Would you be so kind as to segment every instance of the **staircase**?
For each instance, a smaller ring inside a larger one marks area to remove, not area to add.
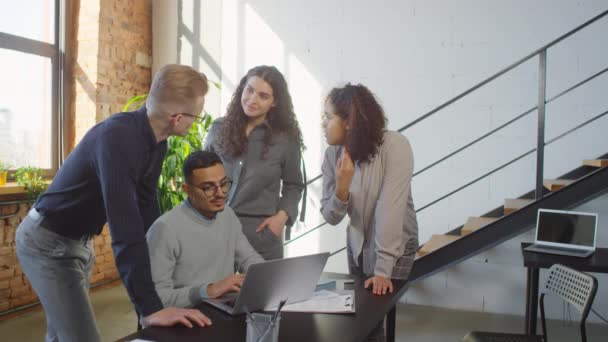
[[[533,153],[536,155],[536,184],[535,189],[517,198],[507,198],[503,205],[479,216],[469,217],[464,224],[444,234],[437,234],[421,244],[409,280],[415,282],[430,276],[454,264],[461,262],[535,227],[538,208],[557,209],[569,209],[589,201],[596,197],[608,192],[608,153],[596,158],[582,161],[582,165],[555,179],[544,179],[544,151],[545,147],[578,130],[595,122],[608,114],[608,107],[602,112],[549,140],[545,139],[545,109],[546,105],[607,73],[608,67],[593,74],[563,90],[549,99],[546,95],[547,67],[548,49],[596,22],[608,16],[608,11],[605,11],[479,83],[399,129],[400,132],[404,132],[509,72],[533,58],[539,58],[539,85],[537,105],[516,116],[511,120],[465,144],[414,173],[414,181],[417,176],[441,164],[445,161],[477,144],[532,113],[537,112],[537,143],[535,147],[471,181],[418,208],[417,212],[424,210],[461,191]],[[285,242],[286,246],[318,229],[322,229],[328,225],[324,222]],[[320,175],[311,179],[307,186],[322,179]],[[333,252],[332,256],[345,250],[345,247]]]
[[[469,217],[466,223],[462,226],[449,233],[442,235],[433,235],[429,241],[422,245],[417,254],[417,258],[429,254],[438,249],[458,239],[474,232],[487,226],[503,220],[507,220],[509,215],[523,208],[538,202],[532,199],[526,199],[523,195],[522,198],[512,199],[506,199],[503,207],[494,209],[492,212],[502,211],[501,216],[497,217],[493,216]],[[577,181],[576,179],[568,179],[561,178],[557,179],[548,179],[543,182],[545,188],[550,192],[554,192],[571,185]],[[597,168],[601,168],[608,164],[608,159],[596,159],[592,160],[587,160],[583,161],[583,165]],[[492,215],[492,213],[488,213],[487,215]]]
[[[534,228],[537,210],[541,208],[554,209],[568,209],[608,192],[608,153],[597,159],[583,161],[582,166],[570,172],[555,180],[547,180],[543,182],[546,190],[542,198],[536,200],[528,198],[534,195],[534,190],[516,199],[506,199],[504,205],[478,217],[470,217],[465,224],[443,235],[433,235],[430,240],[423,244],[417,254],[415,264],[409,279],[414,282],[430,276],[435,273],[451,265],[467,259],[519,234]]]

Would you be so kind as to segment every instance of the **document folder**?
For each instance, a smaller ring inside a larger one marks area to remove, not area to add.
[[[321,290],[314,293],[312,298],[308,300],[291,304],[285,305],[282,310],[284,312],[301,312],[324,313],[355,313],[355,295],[353,290],[337,290],[333,291]]]

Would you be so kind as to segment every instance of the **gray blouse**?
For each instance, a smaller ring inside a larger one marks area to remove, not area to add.
[[[411,190],[411,183],[414,163],[412,150],[408,140],[399,132],[385,131],[384,140],[378,152],[370,161],[356,164],[347,202],[343,202],[336,197],[335,192],[336,163],[343,150],[343,146],[331,146],[327,148],[322,168],[323,180],[323,192],[321,200],[321,212],[328,224],[337,225],[348,212],[350,219],[347,230],[347,249],[356,266],[362,267],[365,274],[396,278],[406,278],[411,268],[418,243],[418,228]],[[362,253],[363,265],[357,265],[358,258]]]
[[[228,195],[227,203],[235,212],[239,216],[253,216],[266,217],[274,215],[279,210],[285,210],[289,217],[287,225],[291,226],[296,221],[298,213],[298,205],[304,188],[304,184],[300,166],[301,158],[301,152],[297,142],[282,133],[274,134],[267,151],[263,158],[264,143],[263,141],[266,125],[257,125],[249,134],[247,148],[243,155],[233,159],[222,152],[217,143],[217,137],[224,118],[219,118],[214,121],[209,130],[205,144],[205,149],[217,153],[222,160],[227,176],[233,180],[233,185]]]

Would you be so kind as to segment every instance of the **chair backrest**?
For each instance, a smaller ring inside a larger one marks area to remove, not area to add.
[[[549,269],[543,286],[540,292],[545,295],[557,295],[576,308],[579,312],[584,313],[589,310],[597,289],[597,280],[592,276],[584,273],[559,264],[555,264]]]

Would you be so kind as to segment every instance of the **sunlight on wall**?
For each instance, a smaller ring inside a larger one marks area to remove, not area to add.
[[[193,2],[189,1],[182,1],[182,9],[181,13],[182,19],[181,24],[185,26],[186,30],[190,32],[194,32],[194,9]],[[192,42],[190,42],[188,38],[182,35],[180,38],[181,48],[179,52],[180,59],[179,62],[181,64],[191,65],[193,58],[193,49]]]
[[[244,75],[246,71],[255,66],[260,65],[273,65],[283,72],[285,69],[285,56],[286,54],[283,42],[278,36],[266,23],[261,17],[249,4],[245,4],[244,29],[240,36],[242,37],[244,44],[243,48],[240,52],[244,59],[240,66],[240,75]]]
[[[221,108],[225,110],[239,81],[242,76],[237,63],[239,56],[239,25],[237,25],[239,16],[239,8],[241,7],[236,0],[224,0],[222,4],[221,49],[222,51],[220,64],[222,71],[222,83]],[[231,80],[230,82],[226,82],[226,79]]]
[[[235,79],[239,79],[252,67],[259,65],[273,65],[279,69],[286,78],[307,149],[304,155],[307,169],[314,170],[320,170],[320,153],[324,139],[320,129],[321,97],[321,85],[307,69],[297,56],[285,49],[285,45],[278,36],[249,4],[244,4],[244,18],[233,25],[229,35],[236,35],[239,39],[222,39],[231,45],[244,46],[238,55],[233,57],[229,51],[227,56],[236,62],[236,69],[240,73]],[[296,244],[287,247],[286,252],[288,256],[307,254],[319,251],[322,232],[317,231]],[[306,222],[317,222],[319,218],[318,210],[309,210]],[[294,227],[294,232],[304,232],[314,225],[300,223]],[[308,194],[313,201],[318,201],[320,195],[312,191]],[[235,19],[239,17],[238,8],[230,7],[231,10],[236,11]],[[239,31],[233,32],[239,25],[243,25]]]
[[[192,45],[189,40],[182,36],[180,39],[181,41],[181,52],[180,57],[179,64],[188,65],[189,65],[193,55],[193,50]]]
[[[249,4],[234,0],[227,0],[222,3],[222,17],[221,62],[223,87],[222,92],[222,109],[226,108],[240,80],[250,68],[259,65],[275,65],[286,77],[307,148],[305,155],[307,167],[316,175],[320,169],[321,156],[325,148],[324,138],[320,128],[321,121],[322,87],[318,81],[295,54],[286,50],[284,43],[262,18]],[[231,82],[226,82],[227,77]]]
[[[293,54],[289,54],[289,68],[287,76],[291,95],[294,103],[294,107],[299,120],[300,127],[303,133],[306,147],[305,156],[307,170],[311,170],[311,175],[316,175],[321,166],[321,157],[326,147],[324,136],[321,127],[322,99],[322,87],[312,74],[308,71],[304,64]]]

